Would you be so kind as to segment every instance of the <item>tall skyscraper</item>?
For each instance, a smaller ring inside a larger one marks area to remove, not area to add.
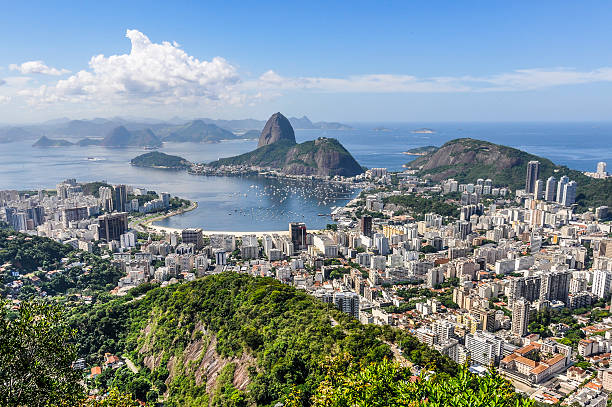
[[[564,187],[568,182],[569,184],[569,178],[565,175],[560,178],[557,187],[556,202],[561,203],[562,203],[563,197]]]
[[[575,203],[577,184],[575,181],[570,181],[570,182],[564,185],[563,194],[561,204],[565,206],[570,206],[574,204]]]
[[[545,184],[543,180],[542,180],[537,179],[535,183],[534,194],[535,199],[539,200],[544,199],[545,191]]]
[[[360,224],[361,234],[370,237],[372,236],[372,218],[371,216],[363,215],[360,220]]]
[[[534,193],[535,189],[535,183],[539,176],[539,165],[540,165],[539,161],[530,161],[527,166],[526,182],[525,187],[525,193]]]
[[[126,232],[128,228],[128,214],[124,212],[108,214],[98,217],[99,226],[98,230],[99,236],[99,240],[103,240],[109,242],[114,240],[118,241],[120,240],[120,236]]]
[[[127,204],[127,189],[126,185],[114,185],[113,188],[113,210],[120,212],[125,212]]]
[[[554,271],[552,272],[544,273],[541,277],[540,300],[561,301],[567,305],[571,276],[571,271]]]
[[[599,298],[604,298],[610,291],[612,280],[612,272],[605,270],[595,270],[593,276],[592,293]]]
[[[521,337],[527,335],[528,331],[530,304],[528,301],[523,298],[521,298],[514,302],[512,309],[512,319],[511,330],[512,334]]]
[[[307,245],[306,240],[307,231],[305,223],[291,222],[289,225],[289,230],[294,249],[295,250],[301,250],[306,249]]]
[[[552,176],[547,179],[546,183],[545,198],[546,201],[551,202],[555,200],[556,194],[555,196],[556,188],[556,178]]]

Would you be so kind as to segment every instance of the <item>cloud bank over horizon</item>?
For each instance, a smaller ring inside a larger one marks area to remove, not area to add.
[[[143,111],[152,106],[163,107],[234,109],[272,101],[290,94],[370,94],[374,95],[397,94],[448,94],[502,92],[527,92],[562,86],[612,82],[612,67],[601,67],[590,70],[579,70],[569,67],[539,68],[525,68],[487,75],[473,75],[420,77],[415,75],[377,73],[331,77],[306,75],[297,77],[285,76],[271,69],[259,74],[252,75],[220,56],[205,60],[189,54],[175,42],[154,43],[143,33],[135,29],[125,31],[131,45],[130,53],[105,56],[101,54],[92,56],[87,67],[72,73],[69,69],[52,67],[37,59],[8,65],[8,75],[0,69],[0,103],[15,107],[29,107],[39,111],[51,107],[68,111],[76,107],[103,112],[107,107],[141,106]]]

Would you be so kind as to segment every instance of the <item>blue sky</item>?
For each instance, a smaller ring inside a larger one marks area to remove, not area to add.
[[[271,112],[282,111],[290,115],[306,115],[316,120],[362,121],[456,121],[609,120],[612,97],[612,5],[606,1],[474,2],[263,2],[106,2],[14,2],[4,5],[0,25],[3,41],[0,64],[0,123],[36,121],[57,117],[108,117],[119,114],[152,117],[267,117]],[[140,43],[140,52],[135,52],[132,45]]]

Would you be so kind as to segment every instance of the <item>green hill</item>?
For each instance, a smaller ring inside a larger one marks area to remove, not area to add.
[[[293,128],[289,120],[279,112],[270,117],[261,133],[256,150],[237,156],[218,160],[209,164],[212,168],[227,165],[243,165],[278,169],[287,174],[299,175],[334,176],[338,175],[350,177],[360,174],[364,171],[349,152],[336,139],[321,137],[315,140],[297,144]]]
[[[185,169],[190,167],[191,163],[187,160],[179,156],[170,155],[160,152],[155,151],[143,154],[136,157],[131,160],[131,165],[139,167],[157,168],[166,169]]]
[[[132,374],[125,368],[113,372],[110,368],[98,382],[102,387],[114,385],[127,390],[135,380],[142,384],[145,392],[153,388],[160,394],[165,393],[170,406],[245,406],[250,405],[273,406],[296,390],[305,404],[325,378],[324,365],[327,356],[346,355],[355,360],[356,367],[361,363],[378,363],[393,356],[390,344],[395,343],[412,362],[454,375],[459,366],[404,331],[373,325],[362,325],[358,321],[305,293],[270,278],[256,278],[244,274],[224,273],[202,278],[190,283],[172,285],[166,288],[145,285],[131,291],[127,296],[90,307],[81,307],[73,310],[71,325],[78,330],[79,353],[91,363],[97,363],[106,352],[128,356],[140,370],[138,374]]]
[[[541,157],[513,148],[485,141],[468,138],[450,140],[438,149],[407,164],[409,168],[419,170],[420,175],[434,181],[453,178],[460,182],[475,182],[478,178],[491,179],[494,185],[501,186],[508,186],[514,190],[524,188],[528,161],[536,160],[540,162],[540,179],[546,180],[549,176],[554,176],[558,180],[564,174],[578,183],[576,202],[581,210],[602,205],[612,206],[612,179],[601,180],[588,177],[580,172],[564,166],[554,164],[551,160]]]
[[[354,176],[363,172],[362,168],[347,150],[334,138],[322,138],[298,144],[285,140],[278,141],[268,145],[264,145],[253,151],[234,157],[220,159],[208,165],[216,167],[223,165],[245,165],[275,168],[281,170],[285,173],[297,175],[339,176]]]

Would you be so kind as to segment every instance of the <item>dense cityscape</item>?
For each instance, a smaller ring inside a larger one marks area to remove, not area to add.
[[[332,221],[325,230],[309,230],[305,223],[291,222],[286,231],[252,234],[206,232],[199,228],[160,231],[146,219],[161,214],[168,217],[193,204],[169,194],[131,186],[85,183],[69,178],[52,189],[35,192],[0,191],[1,216],[8,226],[27,235],[50,238],[83,252],[96,254],[121,274],[114,287],[104,287],[118,297],[147,282],[168,285],[185,283],[212,274],[232,272],[272,278],[306,292],[365,324],[390,325],[410,332],[423,343],[459,364],[467,363],[473,373],[482,374],[495,366],[518,390],[537,402],[605,406],[612,387],[612,372],[609,368],[612,340],[612,317],[608,311],[612,287],[612,226],[606,205],[581,213],[575,213],[576,183],[567,177],[540,179],[538,160],[527,163],[525,188],[513,191],[486,178],[463,184],[451,178],[435,184],[419,178],[412,169],[394,174],[383,168],[373,168],[354,178],[335,177],[335,182],[360,186],[359,196],[331,213]],[[2,265],[4,296],[18,306],[21,299],[54,295],[43,282],[53,282],[76,267],[82,273],[90,273],[97,259],[81,255],[82,259],[64,258],[57,269],[44,265],[27,273],[12,261]],[[76,363],[92,381],[106,369],[116,369],[132,361],[108,354],[92,366],[81,359]],[[65,293],[78,302],[92,303],[92,290],[72,288]],[[605,163],[600,163],[592,177],[608,178]],[[425,367],[410,363],[414,375]]]

